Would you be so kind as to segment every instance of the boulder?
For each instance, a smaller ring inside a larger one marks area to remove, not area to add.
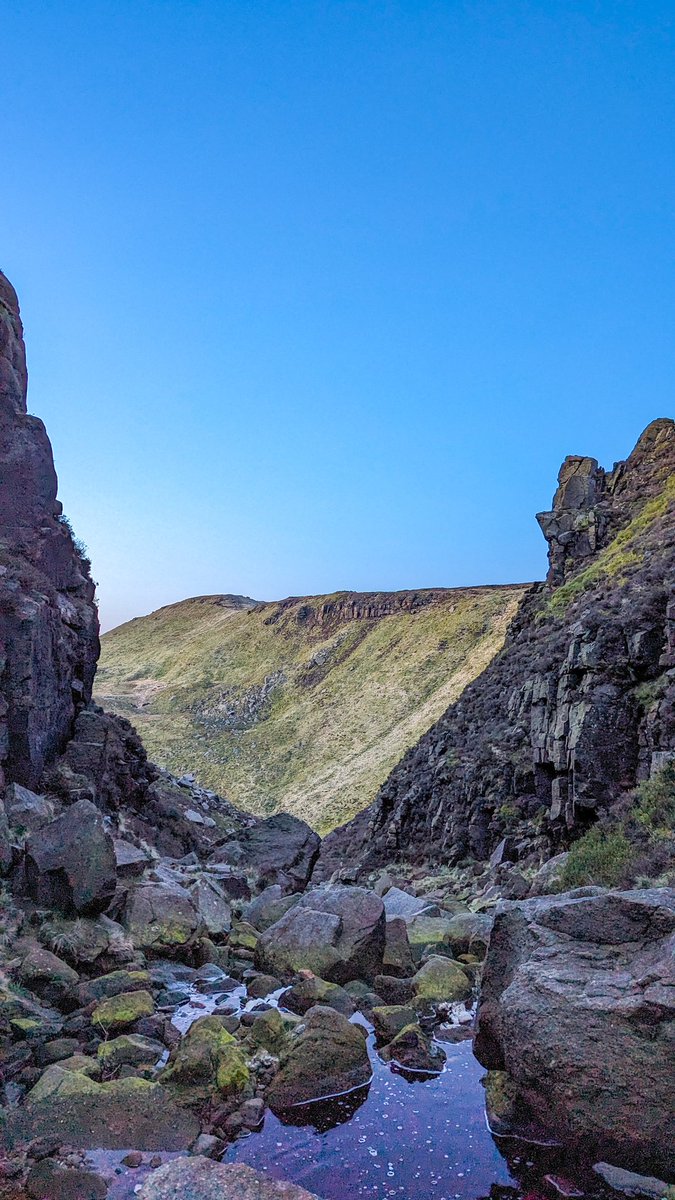
[[[229,932],[231,925],[231,911],[229,899],[216,878],[206,874],[200,874],[188,890],[193,903],[209,935],[221,935]]]
[[[122,993],[146,990],[150,987],[151,979],[149,972],[145,970],[130,970],[120,969],[80,984],[79,999],[81,1004],[84,1008],[93,1001],[99,1001],[116,996]]]
[[[403,979],[383,974],[375,977],[373,985],[376,993],[381,997],[385,1005],[406,1005],[413,997],[413,985],[412,978]]]
[[[195,943],[204,931],[203,922],[189,892],[177,883],[148,882],[139,884],[130,889],[125,908],[124,923],[135,948],[160,955],[180,953]]]
[[[253,900],[244,909],[243,916],[255,929],[262,932],[274,924],[291,908],[297,903],[298,898],[296,894],[284,895],[280,885],[275,884],[267,887]]]
[[[296,1014],[303,1015],[317,1004],[330,1007],[348,1017],[354,1014],[356,1010],[356,1005],[347,991],[337,984],[332,984],[313,975],[310,979],[304,979],[295,984],[282,995],[280,1002],[287,1009]]]
[[[525,1104],[557,1134],[611,1151],[617,1162],[642,1169],[675,1171],[675,1132],[672,1103],[675,1086],[672,1034],[675,1018],[675,968],[672,955],[675,938],[675,890],[663,889],[611,893],[594,888],[556,896],[499,904],[485,966],[478,1018],[476,1052],[481,1062],[491,1070],[507,1070]]]
[[[91,1171],[66,1167],[46,1157],[32,1166],[26,1180],[26,1193],[30,1200],[105,1200],[108,1190],[107,1185],[103,1178]]]
[[[417,1020],[416,1013],[410,1008],[400,1005],[392,1005],[390,1006],[376,1006],[372,1011],[373,1023],[378,1042],[383,1043],[389,1042],[407,1026],[415,1024]]]
[[[54,816],[54,804],[46,797],[35,793],[17,783],[12,783],[7,787],[5,795],[5,808],[9,825],[13,828],[21,828],[29,833],[39,829],[53,820]]]
[[[372,1073],[368,1054],[364,1029],[352,1023],[331,1008],[316,1006],[308,1011],[301,1030],[292,1041],[281,1068],[271,1083],[267,1097],[270,1108],[275,1112],[314,1100],[336,1096],[368,1083]]]
[[[124,839],[114,839],[114,846],[118,878],[126,880],[141,877],[151,861],[147,852]]]
[[[441,1071],[446,1058],[444,1051],[425,1034],[417,1023],[411,1023],[403,1027],[380,1051],[381,1057],[386,1061],[393,1062],[408,1070],[428,1073]]]
[[[307,885],[320,848],[321,839],[305,822],[287,813],[280,813],[260,821],[239,834],[233,865],[243,865],[256,870],[259,880],[267,885],[279,883],[285,892],[302,891]],[[221,849],[227,851],[227,845]]]
[[[667,1183],[660,1179],[654,1177],[641,1175],[601,1161],[593,1165],[593,1170],[614,1190],[629,1196],[635,1196],[650,1197],[654,1200],[661,1200],[669,1194],[672,1190]]]
[[[60,816],[30,835],[26,848],[26,880],[29,894],[40,906],[59,909],[67,913],[95,914],[101,912],[108,906],[116,887],[116,863],[113,841],[105,826],[103,816],[93,803],[85,799],[73,804]]]
[[[422,897],[415,896],[393,885],[389,888],[383,896],[383,900],[387,922],[398,917],[406,923],[423,914],[430,916],[438,916],[440,911],[437,904]]]
[[[304,1189],[291,1183],[268,1178],[265,1172],[260,1172],[243,1164],[221,1164],[204,1157],[176,1159],[163,1165],[150,1174],[140,1190],[139,1200],[195,1200],[283,1200],[318,1200],[315,1196]]]
[[[421,914],[410,921],[407,926],[407,933],[412,955],[416,962],[420,961],[425,953],[447,945],[447,938],[453,917],[447,916],[429,916],[425,914]]]
[[[102,1000],[93,1011],[91,1019],[94,1026],[99,1026],[106,1034],[126,1028],[143,1018],[151,1016],[154,1012],[154,1003],[152,995],[147,990],[138,990],[133,992],[121,993]]]
[[[164,1047],[161,1042],[136,1034],[123,1034],[112,1039],[101,1042],[98,1048],[98,1059],[102,1070],[107,1073],[116,1071],[123,1065],[138,1067],[143,1066],[153,1067],[159,1060],[164,1052]]]
[[[466,1000],[471,996],[471,984],[460,964],[444,956],[432,955],[413,977],[414,1002],[417,1007],[428,1003],[451,1002]]]
[[[24,1106],[9,1113],[6,1125],[8,1147],[40,1137],[58,1137],[61,1142],[80,1149],[126,1149],[131,1146],[142,1151],[175,1150],[187,1149],[199,1132],[199,1123],[193,1115],[175,1104],[167,1090],[158,1084],[137,1078],[128,1078],[100,1084],[81,1073],[70,1072],[57,1065],[49,1068],[27,1098]]]
[[[262,1048],[278,1056],[283,1050],[287,1039],[287,1029],[281,1014],[277,1008],[271,1008],[258,1014],[253,1013],[254,1019],[248,1034],[248,1039],[252,1049]]]
[[[172,1053],[169,1065],[162,1075],[162,1083],[217,1090],[229,1096],[243,1091],[249,1083],[249,1071],[236,1039],[226,1029],[220,1017],[213,1015],[203,1017],[195,1021]]]
[[[481,959],[485,957],[488,945],[493,921],[491,916],[479,913],[466,912],[453,915],[448,919],[448,926],[443,940],[450,948],[455,957],[465,953],[472,953]]]
[[[59,1007],[66,1005],[70,1008],[76,1008],[75,991],[79,982],[79,976],[68,964],[49,951],[37,945],[32,945],[22,960],[18,972],[22,984],[48,1004],[53,1004]]]
[[[560,894],[563,890],[562,879],[569,852],[564,852],[551,858],[538,869],[530,886],[530,897],[539,896],[549,894]]]
[[[381,971],[385,942],[385,916],[382,900],[367,888],[327,885],[307,892],[294,907],[260,936],[256,950],[256,965],[275,974],[288,975],[306,968],[329,982],[344,983],[354,979],[370,980]]]
[[[386,920],[385,943],[382,968],[382,974],[404,978],[411,976],[415,972],[415,967],[405,921],[401,917]]]

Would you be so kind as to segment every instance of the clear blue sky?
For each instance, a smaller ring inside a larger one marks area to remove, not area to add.
[[[105,626],[188,595],[228,590],[268,598],[341,589],[387,589],[541,578],[546,550],[532,514],[549,505],[564,454],[590,453],[608,465],[627,454],[647,421],[672,412],[675,353],[675,74],[673,2],[605,0],[566,2],[379,0],[12,0],[2,14],[2,164],[0,264],[20,291],[28,340],[31,408],[45,419],[53,441],[65,509],[91,551]]]

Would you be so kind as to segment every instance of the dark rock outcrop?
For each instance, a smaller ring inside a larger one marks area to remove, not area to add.
[[[0,785],[6,780],[35,788],[47,763],[66,745],[77,711],[89,700],[99,648],[98,621],[89,563],[63,518],[50,444],[42,421],[26,413],[27,376],[24,343],[16,293],[0,272]]]
[[[611,893],[600,889],[581,889],[576,893],[499,905],[485,967],[479,1012],[475,1053],[490,1070],[507,1070],[526,1108],[558,1136],[612,1151],[612,1160],[651,1169],[659,1162],[668,1174],[675,1169],[675,1121],[672,1104],[675,1085],[673,1034],[675,1023],[675,891],[667,889]]]
[[[530,588],[510,628],[502,651],[392,772],[370,807],[325,839],[313,879],[322,880],[347,863],[366,869],[394,860],[459,862],[468,856],[485,860],[507,833],[511,834],[511,858],[535,864],[565,845],[604,810],[675,753],[675,422],[663,418],[647,427],[629,458],[607,474],[589,459],[568,459],[563,466],[552,512],[538,518],[551,547],[548,581]]]

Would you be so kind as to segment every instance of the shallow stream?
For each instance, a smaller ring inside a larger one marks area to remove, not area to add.
[[[379,1058],[372,1031],[367,1039],[373,1074],[370,1083],[345,1095],[289,1109],[282,1120],[267,1110],[261,1130],[241,1137],[229,1146],[222,1161],[246,1163],[274,1178],[291,1180],[326,1200],[475,1200],[486,1196],[498,1200],[552,1200],[561,1195],[607,1196],[607,1192],[585,1166],[573,1164],[559,1147],[536,1146],[513,1139],[497,1138],[491,1133],[486,1120],[482,1079],[486,1072],[473,1055],[471,1038],[462,1038],[461,1022],[466,1012],[455,1013],[456,1025],[437,1036],[448,1058],[440,1075],[425,1075],[399,1071]],[[248,999],[243,986],[204,993],[218,984],[193,981],[194,972],[166,963],[165,989],[179,1000],[171,1021],[183,1034],[196,1019],[224,1006],[240,1011],[252,1009],[262,1001]],[[131,1200],[147,1174],[150,1155],[145,1154],[143,1167],[130,1170],[120,1163],[126,1152],[91,1152],[86,1157],[93,1167],[118,1172],[108,1200]],[[277,1004],[280,993],[274,993],[266,1002]],[[162,1153],[162,1162],[177,1156]],[[353,1019],[366,1023],[359,1013]]]

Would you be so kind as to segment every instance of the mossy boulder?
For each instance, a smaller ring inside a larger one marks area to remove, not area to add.
[[[150,1016],[154,1013],[154,1002],[151,994],[145,990],[121,993],[101,1001],[92,1014],[92,1023],[107,1033],[127,1028],[142,1018]]]
[[[396,1035],[380,1052],[385,1061],[394,1062],[407,1070],[425,1072],[437,1072],[441,1071],[446,1058],[444,1051],[429,1039],[418,1024],[413,1022],[403,1027]]]
[[[309,1101],[337,1095],[368,1083],[372,1075],[364,1028],[351,1023],[342,1015],[329,1007],[316,1006],[307,1013],[304,1024],[295,1038],[291,1040],[280,1070],[272,1081],[267,1098],[270,1107],[275,1113]]]
[[[405,1006],[393,1005],[389,1006],[378,1006],[372,1009],[372,1018],[378,1042],[383,1043],[388,1043],[407,1026],[415,1023],[417,1018],[413,1009]]]
[[[124,923],[135,948],[156,954],[179,955],[195,944],[205,932],[205,927],[189,892],[178,884],[160,883],[142,883],[131,889],[126,903]]]
[[[135,1034],[123,1034],[111,1040],[102,1042],[97,1051],[100,1068],[106,1072],[113,1072],[123,1065],[145,1067],[155,1066],[164,1051],[164,1047],[161,1042]]]
[[[193,1115],[176,1105],[166,1088],[139,1078],[128,1078],[100,1084],[81,1073],[64,1070],[61,1065],[53,1065],[46,1071],[27,1097],[25,1105],[9,1113],[5,1129],[7,1147],[11,1147],[44,1136],[55,1137],[76,1148],[124,1149],[131,1146],[142,1151],[186,1150],[199,1132],[199,1123]]]
[[[410,922],[407,927],[407,935],[413,959],[418,963],[426,952],[448,945],[448,937],[452,927],[452,918],[448,916],[437,916],[420,915]]]
[[[241,950],[254,951],[257,945],[259,933],[252,925],[245,921],[241,921],[233,924],[230,932],[229,941],[229,946],[235,950]]]
[[[318,1004],[330,1007],[348,1017],[354,1014],[357,1007],[349,993],[339,985],[328,982],[316,976],[301,980],[283,993],[282,1002],[284,1007],[297,1014],[303,1015],[311,1008]]]
[[[472,990],[471,983],[460,964],[444,956],[432,955],[413,977],[414,1003],[416,1007],[430,1003],[463,1001],[469,998]]]
[[[287,1039],[287,1032],[285,1023],[278,1009],[272,1008],[257,1016],[249,1031],[248,1040],[252,1047],[256,1049],[261,1047],[278,1056],[283,1049]]]
[[[58,1066],[64,1070],[81,1073],[93,1079],[100,1079],[101,1069],[100,1063],[97,1059],[85,1054],[76,1053],[58,1062]]]
[[[151,982],[149,973],[145,970],[135,970],[119,969],[87,981],[80,986],[79,994],[82,1005],[85,1006],[93,1001],[100,1001],[124,993],[149,989]]]
[[[250,1075],[245,1058],[235,1037],[227,1031],[220,1017],[207,1016],[195,1021],[173,1053],[169,1065],[162,1075],[162,1082],[183,1087],[215,1090],[230,1095],[243,1092],[249,1084]]]

